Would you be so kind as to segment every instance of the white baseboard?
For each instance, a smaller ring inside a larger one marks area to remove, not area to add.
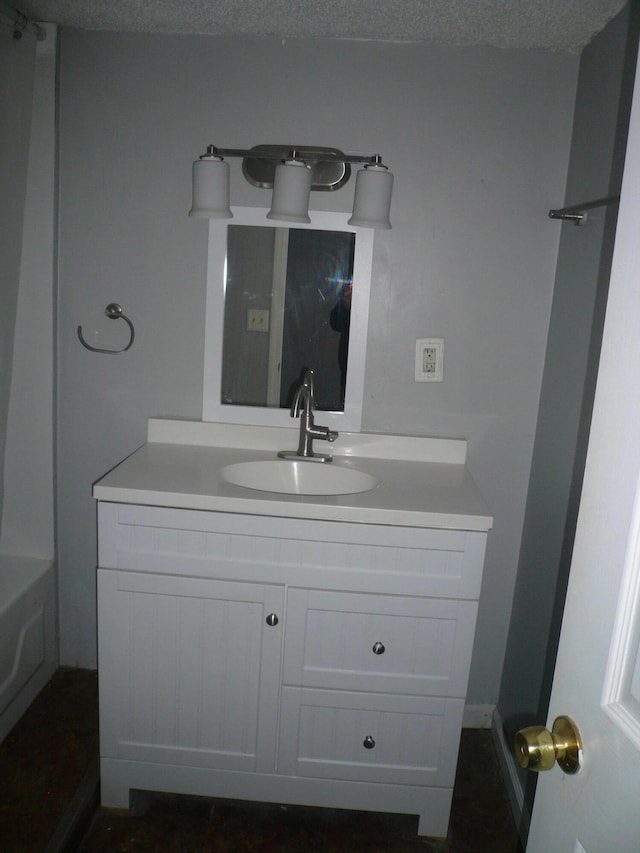
[[[462,724],[463,728],[469,728],[488,729],[492,727],[492,720],[496,707],[494,704],[484,704],[470,705],[466,704],[464,709],[463,720]]]
[[[500,714],[497,708],[494,710],[491,728],[500,768],[513,816],[521,838],[526,839],[528,835],[531,816],[524,799],[524,791],[517,771],[517,767],[513,752],[507,743]]]

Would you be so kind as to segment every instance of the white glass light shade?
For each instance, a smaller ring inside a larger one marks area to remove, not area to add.
[[[380,164],[369,164],[357,172],[354,199],[353,213],[348,223],[352,225],[381,229],[391,229],[391,224],[389,216],[394,176],[385,166]]]
[[[234,216],[230,208],[230,173],[229,164],[219,157],[215,156],[205,156],[193,163],[193,174],[192,206],[188,216],[215,219],[230,219]]]
[[[308,207],[312,180],[312,170],[305,163],[295,160],[290,160],[277,166],[275,172],[272,200],[272,206],[266,218],[278,220],[309,223]]]

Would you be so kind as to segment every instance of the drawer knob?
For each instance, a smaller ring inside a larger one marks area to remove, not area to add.
[[[385,647],[383,643],[378,641],[379,642],[375,642],[372,648],[373,653],[377,655],[381,655],[386,651]]]
[[[272,626],[270,627],[276,626],[279,622],[278,616],[274,613],[270,613],[266,618],[266,621],[267,625]]]
[[[375,746],[375,741],[373,737],[369,735],[364,738],[363,745],[365,749],[373,749]]]

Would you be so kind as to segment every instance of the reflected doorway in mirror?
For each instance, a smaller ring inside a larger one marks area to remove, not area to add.
[[[293,395],[306,371],[312,369],[316,378],[316,408],[325,411],[341,411],[344,407],[355,233],[282,227],[264,228],[232,224],[228,226],[221,404],[226,405],[259,406],[290,408]],[[255,316],[274,317],[273,323],[256,324]]]
[[[210,222],[206,313],[203,420],[273,426],[291,426],[289,414],[291,396],[307,369],[315,371],[317,409],[324,412],[323,419],[332,429],[360,432],[373,244],[373,231],[347,225],[347,215],[313,211],[310,224],[276,228],[266,217],[267,209],[234,208],[234,220],[229,223]]]

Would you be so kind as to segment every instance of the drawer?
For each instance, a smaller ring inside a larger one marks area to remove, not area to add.
[[[290,588],[287,593],[284,668],[284,683],[290,685],[384,693],[461,697],[465,696],[478,604],[468,601],[350,593]]]
[[[278,758],[278,773],[307,777],[442,787],[453,786],[455,774],[464,701],[455,699],[397,696],[316,690],[301,688],[283,688]]]

